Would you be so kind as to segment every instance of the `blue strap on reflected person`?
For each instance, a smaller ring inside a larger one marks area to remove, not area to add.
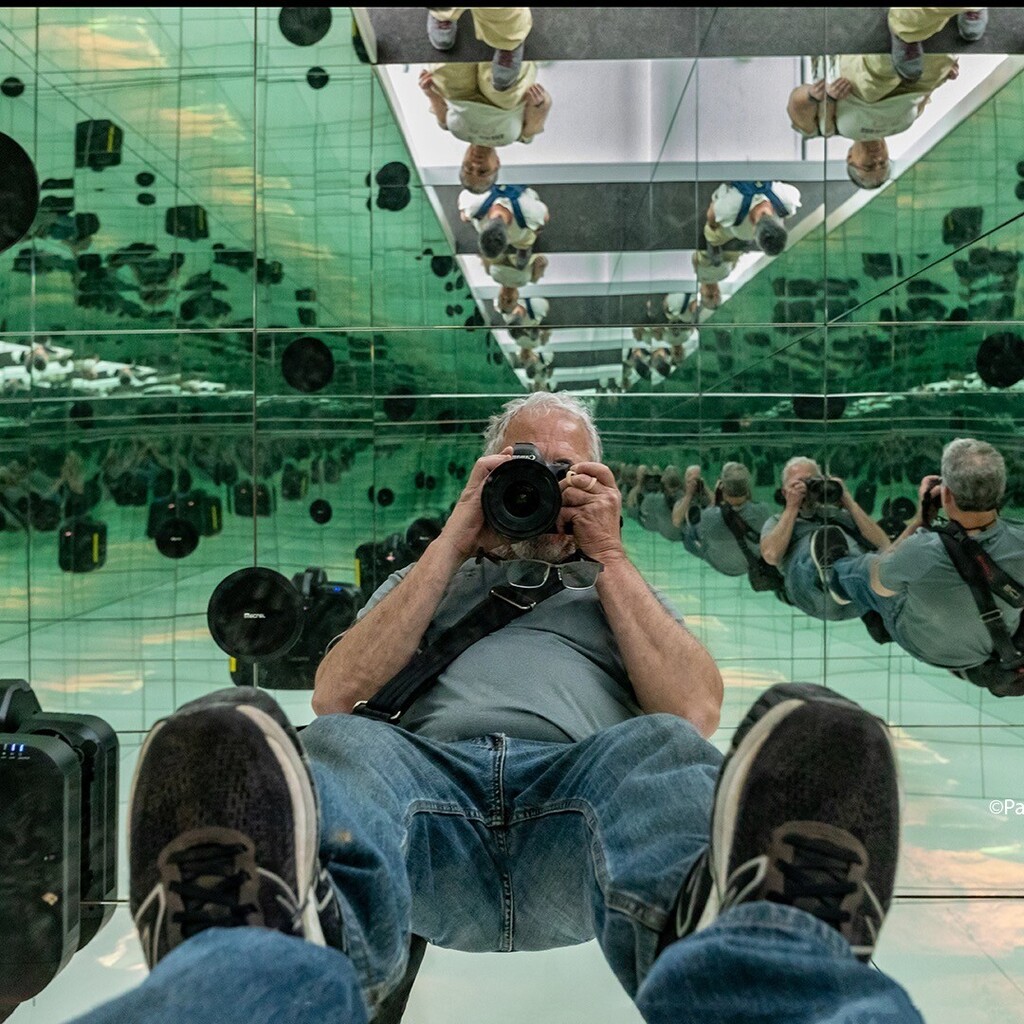
[[[789,215],[789,210],[772,189],[771,182],[761,181],[733,181],[728,184],[740,191],[742,198],[740,209],[733,226],[737,226],[741,224],[749,213],[755,195],[762,195],[771,202],[774,211],[781,219]]]
[[[493,205],[495,201],[501,198],[507,199],[511,206],[514,218],[519,227],[525,230],[528,227],[519,202],[519,198],[526,190],[527,186],[515,185],[496,185],[492,187],[479,208],[473,215],[473,219],[483,219]]]

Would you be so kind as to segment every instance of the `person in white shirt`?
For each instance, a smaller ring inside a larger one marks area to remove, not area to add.
[[[935,89],[960,74],[956,58],[948,54],[924,54],[921,42],[937,32],[955,15],[962,40],[973,41],[980,38],[987,22],[987,8],[889,8],[889,25],[893,41],[892,54],[845,54],[839,57],[839,77],[827,83],[823,80],[793,89],[787,107],[793,128],[806,138],[840,136],[852,141],[847,157],[848,176],[861,189],[874,190],[885,184],[892,175],[887,139],[906,131],[919,118]]]
[[[527,267],[537,235],[549,220],[549,210],[532,188],[513,185],[496,186],[483,194],[464,189],[459,196],[458,206],[462,220],[473,224],[479,235],[480,253],[487,259],[496,260],[512,249],[512,264],[521,270]]]

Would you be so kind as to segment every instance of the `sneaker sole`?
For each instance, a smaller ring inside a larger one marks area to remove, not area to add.
[[[827,571],[822,565],[819,560],[813,536],[812,538],[810,548],[811,557],[819,578],[826,592],[839,605],[847,605],[851,603],[848,599],[841,598],[832,591],[825,579]],[[849,546],[847,545],[846,554],[849,554]]]
[[[309,771],[284,728],[269,714],[254,706],[225,702],[211,706],[230,707],[244,715],[259,728],[284,775],[295,817],[296,871],[296,897],[307,905],[301,920],[305,939],[317,945],[326,946],[313,890],[319,838],[316,797]],[[128,821],[130,830],[131,810],[135,803],[136,787],[152,742],[168,723],[166,718],[151,729],[141,748],[130,788]],[[131,850],[131,834],[126,839]],[[204,709],[197,709],[187,714],[194,714]]]
[[[808,704],[819,701],[835,703],[847,707],[860,707],[837,693],[833,698],[817,692],[811,699],[785,696],[752,722],[742,721],[737,731],[736,745],[719,777],[716,789],[710,841],[711,857],[712,891],[698,925],[698,931],[717,917],[728,879],[728,867],[731,856],[732,827],[737,816],[739,801],[752,764],[775,729],[788,715]]]

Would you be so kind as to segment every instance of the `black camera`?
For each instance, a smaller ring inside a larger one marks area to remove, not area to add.
[[[559,483],[565,476],[570,465],[566,460],[546,464],[538,448],[532,443],[514,444],[512,458],[492,471],[484,483],[481,494],[482,509],[486,524],[498,534],[511,540],[522,540],[554,532],[562,502]]]
[[[808,505],[825,505],[841,507],[843,496],[843,486],[840,481],[830,477],[817,476],[805,477],[806,491],[804,502]]]
[[[662,473],[645,474],[641,489],[642,493],[656,493],[662,490]]]
[[[941,484],[941,480],[925,493],[921,501],[921,512],[923,524],[930,524],[942,507],[941,498],[941,494],[933,494],[934,489]]]
[[[309,567],[303,572],[295,574],[290,581],[301,597],[301,631],[297,641],[283,657],[259,661],[259,686],[270,689],[313,689],[316,669],[323,658],[328,644],[353,624],[358,610],[364,602],[360,591],[351,584],[329,581],[325,571],[318,567]],[[232,680],[238,685],[254,685],[253,665],[232,658],[229,664]]]

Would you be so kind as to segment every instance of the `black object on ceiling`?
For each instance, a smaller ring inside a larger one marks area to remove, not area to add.
[[[306,76],[307,83],[312,89],[317,90],[324,88],[329,82],[329,75],[323,67],[316,66],[309,69]]]
[[[34,165],[25,150],[10,136],[0,132],[0,166],[5,170],[0,185],[0,252],[19,242],[29,230],[36,216],[39,205],[39,181]]]
[[[986,337],[979,347],[976,358],[976,367],[980,377],[989,386],[1006,389],[1024,378],[1024,339],[1019,335],[1009,332],[1001,332]]]
[[[330,349],[322,340],[311,336],[301,336],[290,343],[282,353],[281,370],[285,381],[292,387],[305,393],[314,393],[321,390],[329,384],[333,378],[335,369],[335,361]]]
[[[208,627],[214,640],[223,651],[240,660],[250,661],[283,656],[293,647],[302,630],[302,600],[300,594],[287,578],[269,568],[251,567],[236,571],[221,581],[211,596],[207,611]]]
[[[18,78],[14,76],[9,76],[0,83],[0,91],[5,96],[11,98],[15,98],[23,94],[25,87],[24,83]]]
[[[332,15],[330,7],[282,7],[278,20],[280,31],[287,41],[297,46],[311,46],[322,40],[330,30],[332,22]]]

